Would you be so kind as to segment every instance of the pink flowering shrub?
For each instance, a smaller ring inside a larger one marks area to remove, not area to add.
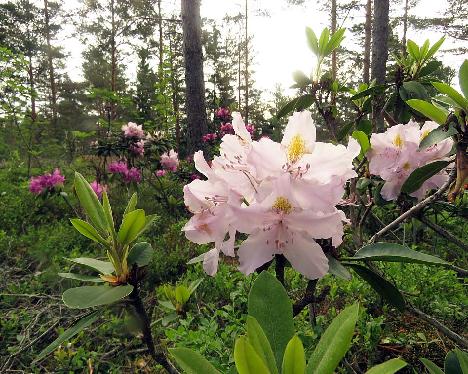
[[[120,161],[111,163],[108,167],[108,172],[121,175],[125,183],[141,183],[142,177],[140,170],[134,167],[129,168],[126,162]]]
[[[64,181],[65,181],[65,177],[61,175],[60,169],[56,168],[52,174],[48,173],[40,176],[32,177],[29,184],[29,191],[36,195],[40,195],[47,192],[52,192],[57,189],[63,187]]]
[[[202,141],[204,142],[208,142],[216,140],[218,136],[217,135],[216,133],[209,133],[202,136]]]
[[[133,144],[131,144],[129,148],[131,153],[132,153],[137,156],[143,156],[145,152],[145,140],[139,140],[139,141]]]
[[[216,273],[220,251],[229,256],[235,256],[234,243],[237,232],[248,234],[248,238],[241,244],[237,252],[241,272],[248,274],[272,259],[275,254],[283,254],[297,270],[309,279],[317,279],[328,272],[328,259],[315,239],[332,239],[333,246],[337,246],[342,242],[343,222],[347,222],[345,214],[336,207],[344,192],[344,183],[356,174],[353,169],[352,161],[360,153],[360,145],[351,137],[347,146],[316,142],[316,130],[310,112],[304,111],[290,117],[281,144],[266,138],[254,142],[239,113],[233,113],[233,127],[236,135],[224,135],[220,147],[220,155],[215,157],[210,167],[200,150],[194,154],[195,167],[208,180],[195,180],[184,187],[184,202],[193,215],[183,229],[187,238],[193,242],[201,244],[213,242],[215,247],[204,255],[204,270],[212,276]]]
[[[158,177],[162,177],[166,175],[167,171],[163,169],[159,169],[161,170],[157,170],[155,173],[156,176]]]
[[[400,124],[389,128],[386,132],[377,134],[372,134],[371,139],[371,148],[367,155],[370,162],[369,167],[370,173],[381,177],[385,182],[381,192],[382,197],[387,200],[395,200],[400,194],[402,186],[405,181],[414,170],[434,161],[441,160],[445,160],[453,145],[453,140],[448,138],[425,149],[419,149],[420,142],[433,130],[440,126],[434,122],[426,122],[421,128],[416,122],[411,122],[407,124]],[[428,190],[437,188],[444,184],[448,179],[448,175],[444,172],[443,171],[426,180],[418,190],[410,195],[422,200]]]
[[[130,122],[126,125],[121,126],[125,137],[139,138],[142,139],[145,137],[144,129],[143,131],[142,125],[137,125],[136,123]]]
[[[107,185],[103,185],[101,184],[96,180],[92,182],[91,181],[90,185],[94,192],[95,192],[99,199],[101,199],[103,192],[107,192]]]
[[[161,155],[160,162],[163,168],[163,169],[171,171],[176,171],[179,165],[178,153],[173,150],[175,149],[172,149],[168,152],[166,152]]]
[[[216,117],[224,121],[228,119],[229,118],[231,114],[228,108],[224,107],[221,107],[217,109],[215,113]]]

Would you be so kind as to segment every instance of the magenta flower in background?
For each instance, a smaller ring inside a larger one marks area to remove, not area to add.
[[[137,125],[136,123],[130,122],[126,125],[123,125],[121,129],[124,133],[125,138],[126,137],[130,137],[143,138],[145,137],[144,130],[142,129],[142,125]]]
[[[124,182],[128,183],[132,183],[132,182],[136,183],[140,183],[142,178],[142,176],[140,170],[134,167],[133,167],[129,169],[128,170],[126,173],[122,174]]]
[[[167,171],[162,169],[158,170],[155,173],[156,176],[159,177],[164,177],[162,176],[166,175]]]
[[[246,127],[247,131],[252,135],[254,134],[255,130],[255,126],[252,124],[247,124]]]
[[[221,107],[217,109],[215,113],[218,118],[223,119],[223,120],[228,118],[230,116],[230,112],[228,108],[222,107]]]
[[[194,173],[193,172],[190,176],[190,178],[192,181],[195,180],[200,179],[200,176],[198,174]]]
[[[222,135],[227,134],[234,134],[234,130],[232,124],[230,123],[222,123],[220,126],[220,130],[222,134]]]
[[[166,152],[161,155],[161,157],[160,161],[163,168],[167,170],[174,171],[174,173],[177,169],[179,164],[178,153],[173,150],[175,149],[172,149],[168,152],[170,153]]]
[[[30,178],[29,191],[34,194],[39,195],[47,191],[51,191],[58,187],[62,187],[65,181],[65,177],[61,175],[60,169],[56,168],[52,174],[48,173],[40,176]]]
[[[107,185],[103,185],[98,182],[96,180],[89,184],[98,197],[100,199],[101,199],[103,192],[106,191],[107,193]]]
[[[216,139],[217,139],[217,134],[215,133],[211,133],[203,135],[202,140],[203,142],[207,142],[212,141]]]
[[[115,174],[123,174],[127,172],[128,171],[128,167],[126,163],[122,161],[117,161],[110,164],[109,163],[108,170],[109,172]]]

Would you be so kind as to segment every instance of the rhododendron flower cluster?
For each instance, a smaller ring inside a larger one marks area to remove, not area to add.
[[[167,171],[163,169],[159,169],[161,170],[157,170],[155,173],[156,176],[159,177],[164,177],[162,176],[166,175]]]
[[[121,129],[122,129],[123,132],[125,137],[137,138],[141,139],[145,137],[145,134],[142,125],[137,125],[136,123],[130,122],[126,125],[123,125]]]
[[[233,134],[234,132],[234,131],[233,127],[231,123],[223,123],[220,125],[220,129],[221,135],[229,134]]]
[[[217,134],[215,133],[210,133],[206,134],[202,136],[202,140],[203,142],[207,142],[212,141],[217,139]]]
[[[163,168],[164,169],[175,172],[177,169],[179,164],[178,153],[173,150],[175,149],[172,149],[168,152],[166,152],[161,155],[160,162]]]
[[[34,194],[39,195],[46,192],[51,192],[55,189],[63,186],[65,179],[65,177],[61,175],[60,169],[56,168],[53,173],[47,173],[43,175],[30,178],[29,191]]]
[[[138,156],[143,156],[145,151],[144,145],[145,147],[145,141],[143,140],[139,140],[139,141],[135,143],[130,145],[130,148],[129,148],[132,153]]]
[[[222,120],[226,120],[230,117],[230,113],[229,109],[224,107],[221,107],[217,109],[215,113],[217,117],[221,119]]]
[[[344,192],[344,183],[354,175],[352,160],[360,153],[360,145],[351,137],[347,146],[316,142],[316,130],[310,112],[304,111],[291,116],[280,144],[265,137],[257,141],[253,140],[239,113],[233,113],[233,127],[236,135],[225,134],[220,145],[220,153],[209,165],[200,150],[194,154],[195,168],[208,179],[193,181],[184,187],[184,203],[194,215],[183,229],[188,239],[199,244],[214,242],[214,248],[203,255],[203,267],[210,276],[216,273],[220,251],[229,256],[235,256],[234,243],[237,232],[248,234],[247,239],[242,242],[237,252],[241,272],[248,274],[273,259],[276,254],[283,254],[295,269],[311,280],[321,277],[328,271],[328,261],[322,249],[315,239],[330,239],[335,247],[342,243],[343,223],[347,221],[344,213],[336,208]]]
[[[136,183],[140,183],[142,178],[140,170],[134,167],[129,168],[126,162],[121,161],[117,161],[112,163],[108,167],[108,172],[115,174],[120,174],[122,177],[125,183],[129,183],[133,182]]]
[[[101,184],[96,180],[92,182],[91,181],[90,185],[94,192],[95,192],[99,199],[102,197],[103,192],[107,192],[107,185],[103,185]]]
[[[395,199],[400,195],[401,189],[405,181],[414,170],[427,164],[439,160],[447,160],[446,156],[450,151],[453,145],[453,140],[449,138],[442,141],[425,149],[419,149],[420,142],[433,130],[440,126],[434,122],[425,122],[421,129],[417,123],[411,122],[407,124],[401,124],[390,127],[386,132],[378,134],[371,135],[371,148],[367,156],[370,162],[369,167],[370,173],[381,177],[386,182],[380,191],[383,198],[390,201]],[[410,194],[411,196],[422,199],[428,190],[438,188],[444,184],[447,180],[449,175],[443,171],[426,180],[418,190]]]

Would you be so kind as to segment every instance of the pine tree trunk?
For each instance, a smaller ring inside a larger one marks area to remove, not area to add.
[[[372,0],[367,0],[366,8],[365,31],[364,53],[363,70],[363,80],[366,84],[370,82],[370,76],[369,78],[370,70],[370,64],[371,44],[372,22]]]
[[[245,119],[244,117],[245,124],[248,124],[249,110],[249,48],[248,41],[249,43],[248,34],[248,0],[245,0],[245,64],[244,68],[245,82],[245,99],[244,97],[245,105]]]
[[[372,40],[372,56],[371,75],[372,79],[375,79],[377,84],[382,84],[385,82],[386,72],[386,64],[388,56],[389,17],[389,0],[374,0],[374,16]],[[375,97],[373,104],[373,125],[375,130],[380,131],[384,129],[383,111],[384,99],[383,97]]]
[[[158,19],[159,39],[159,71],[162,72],[163,60],[163,32],[162,17],[161,4],[161,0],[158,0]]]
[[[114,94],[116,91],[116,83],[117,67],[116,34],[115,13],[114,0],[111,0],[111,41],[110,39],[111,45],[111,90]],[[116,114],[115,103],[112,102],[110,105],[110,113],[111,119],[116,119]]]
[[[29,61],[28,70],[30,93],[31,115],[30,114],[31,122],[31,127],[29,133],[28,146],[27,144],[28,150],[28,159],[27,164],[28,172],[28,176],[30,175],[31,167],[32,155],[33,133],[35,128],[35,124],[37,116],[36,107],[35,85],[34,72],[32,62],[32,58],[30,54],[28,61]]]
[[[402,54],[405,55],[406,53],[406,43],[408,24],[408,15],[409,1],[407,0],[405,0],[405,8],[403,20],[403,28],[402,47]]]
[[[183,43],[185,66],[186,98],[187,124],[187,152],[191,154],[203,147],[202,136],[207,133],[207,125],[204,76],[203,71],[203,60],[201,36],[200,0],[181,0],[181,8],[183,35]]]
[[[52,123],[54,127],[57,125],[57,91],[56,86],[54,69],[51,43],[50,26],[50,22],[48,4],[48,0],[44,0],[44,8],[45,28],[47,48],[47,52],[49,72],[49,76],[51,91],[51,99],[52,119]]]
[[[173,111],[175,118],[176,147],[177,151],[179,151],[180,145],[180,121],[179,104],[179,100],[178,95],[179,91],[176,79],[176,69],[174,61],[174,53],[172,45],[172,40],[169,36],[169,60],[171,72],[171,77],[172,99]]]

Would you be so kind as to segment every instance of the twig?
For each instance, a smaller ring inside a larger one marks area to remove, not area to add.
[[[412,306],[408,305],[408,309],[425,321],[435,327],[441,332],[465,349],[468,349],[468,342],[465,338],[454,332],[444,325],[439,321],[432,317],[426,314],[420,310]]]
[[[465,251],[468,252],[468,245],[461,240],[459,239],[444,228],[438,225],[425,217],[425,216],[421,215],[417,215],[417,219],[446,239],[451,242],[455,244],[461,248]]]
[[[165,355],[161,352],[156,351],[154,343],[150,326],[150,322],[140,296],[139,291],[138,285],[134,285],[134,289],[130,295],[131,300],[135,310],[141,321],[142,325],[143,340],[147,347],[150,354],[156,362],[162,366],[166,369],[168,373],[173,374],[178,374],[177,370],[167,359]]]
[[[451,172],[448,180],[432,195],[423,200],[404,213],[396,219],[382,229],[378,232],[371,238],[369,242],[372,243],[374,242],[383,235],[387,232],[395,227],[399,224],[417,213],[423,208],[436,200],[448,189],[455,178],[456,172],[455,167]]]

